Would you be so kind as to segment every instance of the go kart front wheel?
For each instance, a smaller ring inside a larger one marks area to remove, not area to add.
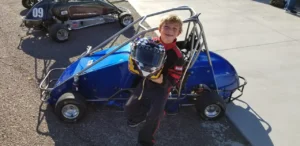
[[[133,16],[130,14],[126,12],[122,13],[119,15],[119,22],[122,27],[125,27],[131,24],[134,20]]]
[[[33,0],[22,0],[22,3],[23,7],[27,8],[25,9],[30,9],[36,2]]]
[[[57,42],[61,43],[64,42],[68,41],[70,34],[70,32],[67,26],[59,23],[58,23],[51,25],[49,28],[49,34],[51,38]]]
[[[225,115],[226,105],[224,101],[216,92],[204,91],[205,92],[201,93],[199,97],[198,97],[195,105],[197,112],[202,119],[205,120],[217,120],[221,118]]]
[[[76,122],[81,119],[84,115],[86,111],[86,106],[84,98],[79,94],[77,93],[65,93],[59,98],[55,106],[55,113],[61,120],[65,122],[72,123]]]

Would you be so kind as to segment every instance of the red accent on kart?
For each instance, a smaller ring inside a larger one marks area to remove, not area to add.
[[[103,8],[102,11],[103,14],[107,14],[108,10],[107,8]]]
[[[78,23],[73,23],[72,26],[72,28],[77,28],[78,27]]]

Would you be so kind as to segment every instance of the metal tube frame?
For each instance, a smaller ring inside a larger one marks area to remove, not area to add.
[[[48,88],[50,81],[50,76],[53,71],[60,70],[64,70],[67,68],[56,68],[52,69],[49,71],[41,82],[39,86],[39,90],[40,89],[44,91],[51,91],[52,89],[53,88]],[[47,82],[45,86],[43,86],[46,80],[47,80]]]

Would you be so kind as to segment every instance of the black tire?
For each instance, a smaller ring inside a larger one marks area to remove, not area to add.
[[[84,116],[87,108],[86,105],[84,97],[82,96],[78,93],[74,93],[66,92],[68,93],[64,93],[58,100],[55,106],[55,113],[59,118],[61,120],[68,123],[74,123],[81,120]],[[74,116],[76,117],[69,117],[64,116],[63,111],[62,111],[64,107],[67,108],[67,106],[72,107],[76,109],[77,107],[79,114],[77,115]]]
[[[216,92],[204,91],[197,97],[197,102],[196,100],[195,107],[197,112],[201,119],[209,121],[212,121],[217,120],[221,118],[225,115],[226,108],[226,104],[225,102]],[[218,114],[211,116],[207,116],[209,115],[205,114],[206,110],[209,106],[212,106],[219,109],[216,113],[218,113]]]
[[[27,9],[33,8],[32,7],[35,3],[35,1],[29,0],[22,0],[22,4],[24,8],[25,7]]]
[[[125,27],[132,23],[134,20],[133,16],[131,14],[127,12],[124,12],[120,14],[119,17],[119,22],[122,27]]]
[[[70,32],[67,26],[63,24],[58,23],[51,25],[49,28],[49,36],[55,41],[59,43],[65,42],[69,40]],[[65,36],[61,36],[61,37],[57,35],[61,35],[61,34]]]

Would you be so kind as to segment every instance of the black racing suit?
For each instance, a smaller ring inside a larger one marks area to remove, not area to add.
[[[180,51],[176,45],[176,40],[170,44],[165,44],[157,37],[152,39],[159,41],[163,44],[166,50],[167,59],[164,66],[162,73],[163,77],[163,83],[159,84],[147,79],[145,80],[144,89],[143,88],[143,81],[139,82],[133,94],[129,99],[125,107],[125,111],[127,114],[129,121],[136,123],[146,120],[144,127],[140,130],[139,134],[138,139],[139,144],[146,146],[150,146],[154,145],[155,141],[154,139],[154,135],[158,127],[159,127],[160,121],[164,116],[165,113],[164,110],[171,87],[175,86],[178,82],[181,77],[183,68],[183,60],[182,55]],[[139,101],[138,99],[141,94],[142,91],[142,97]]]

